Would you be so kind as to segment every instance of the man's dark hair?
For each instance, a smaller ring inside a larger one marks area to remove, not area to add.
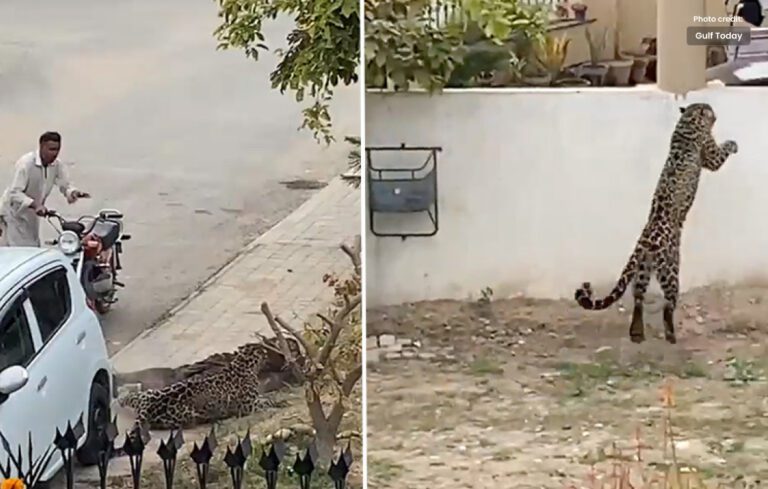
[[[57,132],[49,131],[42,134],[39,139],[39,143],[42,144],[48,142],[52,142],[61,143],[61,135]]]

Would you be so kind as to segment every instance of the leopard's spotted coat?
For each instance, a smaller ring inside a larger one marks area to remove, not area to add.
[[[151,429],[180,429],[246,415],[277,405],[270,397],[263,394],[260,389],[260,378],[263,374],[282,370],[286,363],[275,340],[270,338],[264,342],[250,343],[240,346],[235,352],[214,355],[209,363],[212,367],[205,369],[206,365],[195,365],[198,373],[160,389],[149,389],[129,394],[119,400],[120,404],[133,409],[136,415],[136,423]],[[295,358],[302,358],[297,341],[288,338],[289,345]]]
[[[711,106],[705,103],[695,103],[680,109],[681,115],[672,135],[669,154],[656,187],[646,225],[614,289],[605,298],[593,300],[590,283],[585,283],[575,291],[575,299],[584,309],[595,310],[606,309],[621,297],[632,280],[633,285],[634,307],[629,332],[632,341],[638,343],[644,341],[643,301],[653,272],[656,276],[664,295],[663,318],[666,341],[676,343],[674,315],[679,293],[680,250],[681,234],[686,217],[694,201],[702,169],[718,171],[730,155],[737,153],[738,147],[734,141],[726,141],[718,146],[712,134],[716,116]]]

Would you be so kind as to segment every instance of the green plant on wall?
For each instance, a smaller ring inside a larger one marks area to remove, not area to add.
[[[406,89],[413,83],[430,91],[438,90],[449,84],[461,86],[478,74],[508,64],[516,43],[538,41],[544,36],[546,17],[541,9],[531,7],[518,0],[446,0],[438,7],[452,14],[442,23],[436,22],[430,3],[399,0],[365,0],[365,48],[366,80],[368,87]],[[465,64],[469,65],[466,69],[460,70]]]
[[[543,42],[538,47],[536,54],[536,59],[548,74],[553,82],[557,81],[562,72],[568,52],[568,48],[571,40],[564,36],[560,37],[547,36]]]

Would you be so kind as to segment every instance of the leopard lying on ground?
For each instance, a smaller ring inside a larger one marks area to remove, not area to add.
[[[285,357],[280,353],[275,339],[269,339],[262,342],[244,344],[234,352],[218,354],[190,366],[185,366],[190,373],[186,378],[159,389],[149,389],[131,393],[121,398],[118,403],[135,411],[136,423],[150,429],[181,429],[247,415],[262,409],[279,406],[272,398],[264,394],[260,380],[269,374],[283,371],[286,366]],[[287,338],[292,354],[301,362],[302,356],[297,341]]]
[[[655,190],[647,223],[614,289],[603,299],[593,300],[590,283],[584,283],[575,293],[575,299],[583,309],[601,310],[609,307],[623,295],[628,284],[633,281],[634,308],[629,331],[630,339],[636,343],[644,342],[643,302],[651,277],[654,272],[662,290],[664,298],[663,315],[665,338],[669,343],[676,343],[674,316],[679,290],[680,244],[682,229],[687,215],[694,201],[702,168],[716,172],[725,162],[730,155],[737,153],[738,147],[734,141],[726,141],[719,146],[715,141],[711,131],[717,118],[711,106],[705,103],[695,103],[680,109],[681,115],[672,135],[669,154]]]

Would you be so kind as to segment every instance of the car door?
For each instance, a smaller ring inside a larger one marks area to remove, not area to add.
[[[27,369],[29,377],[27,384],[19,390],[0,400],[0,430],[8,440],[16,456],[21,445],[25,466],[27,462],[29,433],[32,437],[33,458],[41,456],[52,442],[55,432],[51,431],[55,409],[52,402],[46,395],[47,372],[35,346],[37,333],[32,330],[28,317],[29,304],[25,292],[21,291],[0,310],[0,372],[9,366],[20,365]],[[5,464],[9,457],[0,446],[0,463]]]
[[[32,311],[30,321],[39,330],[42,343],[41,353],[46,358],[48,383],[48,394],[58,405],[56,425],[63,433],[68,423],[75,424],[81,415],[85,418],[90,390],[89,366],[87,360],[87,354],[83,350],[86,338],[85,331],[73,318],[70,283],[68,269],[61,265],[57,265],[34,278],[26,287]]]

